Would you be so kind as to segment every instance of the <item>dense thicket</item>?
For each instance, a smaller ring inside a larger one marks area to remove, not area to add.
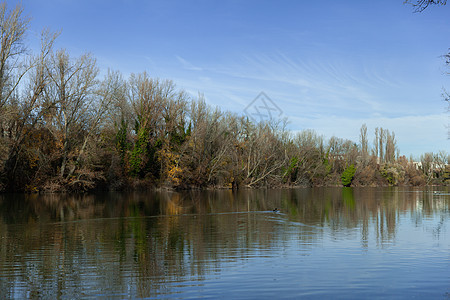
[[[73,58],[64,50],[52,49],[56,34],[43,31],[41,49],[38,54],[30,55],[24,40],[28,24],[20,6],[10,11],[3,2],[0,6],[1,45],[0,60],[0,191],[84,191],[97,188],[108,189],[142,188],[160,186],[179,188],[284,186],[422,184],[443,180],[450,155],[443,152],[438,154],[426,153],[419,165],[398,155],[394,133],[382,128],[376,128],[373,148],[369,149],[366,126],[362,125],[359,144],[341,138],[333,137],[326,141],[312,130],[306,130],[296,133],[288,132],[283,122],[252,123],[248,118],[208,106],[200,95],[196,100],[176,88],[173,82],[151,78],[145,73],[133,74],[125,80],[118,71],[109,71],[104,78],[100,78],[96,60],[88,54]]]

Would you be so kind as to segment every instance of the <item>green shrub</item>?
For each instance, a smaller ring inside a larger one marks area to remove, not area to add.
[[[346,168],[342,174],[341,177],[342,182],[343,186],[349,187],[351,184],[355,174],[356,170],[355,166],[352,164]]]

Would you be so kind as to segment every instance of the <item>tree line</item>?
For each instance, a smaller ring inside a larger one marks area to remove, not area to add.
[[[359,144],[336,136],[326,140],[311,129],[295,133],[287,131],[285,121],[252,123],[247,117],[224,111],[207,105],[202,95],[195,99],[176,87],[172,81],[152,78],[146,73],[132,74],[127,79],[118,71],[110,71],[101,79],[95,58],[88,53],[74,58],[64,49],[53,49],[58,34],[43,30],[41,36],[41,46],[38,54],[31,54],[25,43],[25,35],[28,31],[29,19],[23,16],[23,8],[19,5],[10,11],[4,1],[0,6],[1,45],[0,58],[0,191],[86,191],[96,189],[133,189],[153,187],[192,188],[225,187],[223,188],[340,185],[390,185],[404,184],[421,185],[445,179],[445,165],[449,163],[449,155],[444,152],[437,154],[424,154],[421,165],[399,156],[394,133],[382,128],[375,128],[375,139],[370,150],[365,124],[361,128]]]

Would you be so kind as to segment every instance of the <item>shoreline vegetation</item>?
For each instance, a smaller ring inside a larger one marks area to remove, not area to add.
[[[294,133],[287,131],[285,120],[254,123],[247,117],[208,106],[201,94],[195,99],[177,89],[173,81],[150,78],[146,73],[132,74],[125,80],[120,72],[109,70],[104,78],[100,78],[95,58],[89,54],[72,58],[65,49],[57,50],[52,47],[58,34],[42,31],[40,52],[32,55],[26,45],[25,36],[28,31],[29,19],[22,16],[23,8],[19,5],[10,10],[4,1],[0,5],[1,43],[0,66],[0,192],[84,192],[96,190],[131,190],[163,187],[177,189],[280,187],[335,186],[369,186],[450,184],[449,154],[445,152],[423,154],[417,163],[399,154],[394,133],[382,128],[375,128],[375,139],[370,147],[366,124],[361,125],[359,143],[336,137],[326,138],[309,129]]]

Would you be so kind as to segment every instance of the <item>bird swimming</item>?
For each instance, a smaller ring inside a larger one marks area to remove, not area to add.
[[[280,211],[276,208],[272,210],[274,211],[272,212],[278,212]]]

